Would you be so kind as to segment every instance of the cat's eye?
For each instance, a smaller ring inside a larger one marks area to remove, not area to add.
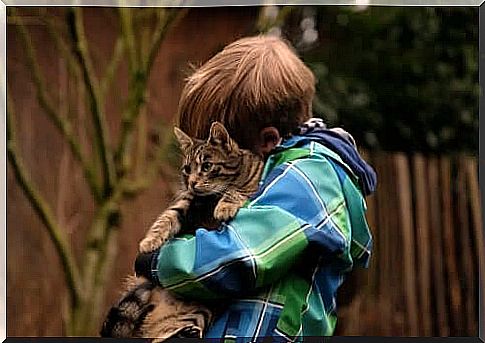
[[[204,162],[201,167],[201,169],[203,172],[207,172],[211,169],[212,165],[212,163],[208,162]]]
[[[190,174],[191,170],[190,166],[188,165],[184,165],[183,168],[183,172],[187,174]]]

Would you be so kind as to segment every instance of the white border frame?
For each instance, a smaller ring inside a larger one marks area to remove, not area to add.
[[[241,6],[290,5],[355,5],[378,6],[406,6],[477,7],[481,6],[485,0],[305,0],[282,1],[270,0],[141,0],[0,0],[0,112],[1,116],[0,131],[0,150],[4,153],[0,154],[0,177],[2,181],[0,207],[0,341],[4,341],[6,337],[7,324],[6,319],[6,302],[7,298],[6,289],[6,211],[7,192],[6,167],[7,163],[6,158],[6,60],[6,6],[81,6],[104,7],[208,7]],[[479,337],[483,337],[483,328],[479,324]]]

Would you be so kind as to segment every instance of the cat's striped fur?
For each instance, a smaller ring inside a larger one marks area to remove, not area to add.
[[[183,187],[172,203],[157,219],[141,242],[139,248],[140,252],[149,252],[158,248],[167,240],[180,233],[189,233],[201,226],[213,228],[235,216],[238,210],[257,189],[263,167],[262,157],[240,147],[231,138],[222,124],[216,122],[211,125],[209,137],[206,141],[191,138],[179,129],[175,128],[175,134],[180,144],[184,157],[182,171]],[[157,341],[178,335],[184,337],[200,337],[210,321],[213,313],[203,305],[178,299],[161,288],[152,286],[146,279],[140,277],[131,279],[127,286],[127,290],[118,304],[111,309],[101,331],[102,337],[157,337]]]

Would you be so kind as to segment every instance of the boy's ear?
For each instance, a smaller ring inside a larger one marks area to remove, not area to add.
[[[257,152],[258,152],[264,155],[268,155],[281,141],[281,137],[277,128],[273,127],[267,127],[262,129],[259,135],[259,142],[256,148]]]
[[[232,139],[226,129],[221,123],[217,122],[213,122],[210,129],[210,135],[209,133],[208,143],[215,144],[225,144],[227,145],[229,149],[237,149],[238,147],[237,143]]]
[[[191,137],[190,137],[177,127],[174,127],[174,133],[179,143],[181,150],[184,152],[193,145],[193,141]]]

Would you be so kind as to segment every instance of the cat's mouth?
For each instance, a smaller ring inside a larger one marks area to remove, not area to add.
[[[225,191],[227,189],[219,189],[219,187],[215,187],[211,188],[209,187],[205,188],[195,186],[193,187],[189,187],[189,191],[193,194],[197,196],[203,196],[218,195],[222,195]]]
[[[189,191],[193,194],[197,196],[203,196],[212,195],[216,193],[213,189],[202,189],[198,187],[189,187]]]
[[[206,196],[215,194],[214,192],[202,191],[197,190],[193,189],[192,188],[191,193],[197,196]]]

